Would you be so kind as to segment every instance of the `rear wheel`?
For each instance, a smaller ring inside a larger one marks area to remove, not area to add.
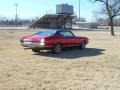
[[[32,49],[32,51],[36,53],[40,52],[40,50],[38,49]]]
[[[61,52],[62,50],[62,45],[60,44],[56,44],[53,49],[53,53],[57,54]]]
[[[86,44],[87,43],[83,42],[80,44],[80,48],[81,50],[86,48]]]

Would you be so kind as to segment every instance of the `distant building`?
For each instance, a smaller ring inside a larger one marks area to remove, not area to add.
[[[93,23],[90,22],[76,22],[73,24],[73,28],[76,29],[91,29],[89,28],[97,29],[98,28],[98,24],[96,23],[91,22]]]

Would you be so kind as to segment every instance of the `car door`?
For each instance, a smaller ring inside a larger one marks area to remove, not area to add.
[[[66,46],[74,46],[75,44],[75,38],[74,34],[70,31],[61,31],[60,34],[63,38],[62,41],[63,45]]]

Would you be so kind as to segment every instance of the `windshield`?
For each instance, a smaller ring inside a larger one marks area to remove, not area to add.
[[[40,36],[51,36],[55,34],[57,32],[55,31],[41,31],[33,35]]]

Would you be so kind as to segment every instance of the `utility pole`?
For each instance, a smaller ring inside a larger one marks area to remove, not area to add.
[[[80,0],[79,1],[79,30],[80,28]]]
[[[80,20],[80,0],[79,1],[79,22]]]
[[[16,14],[15,17],[15,22],[17,28],[18,25],[18,4],[16,2],[15,7]]]

